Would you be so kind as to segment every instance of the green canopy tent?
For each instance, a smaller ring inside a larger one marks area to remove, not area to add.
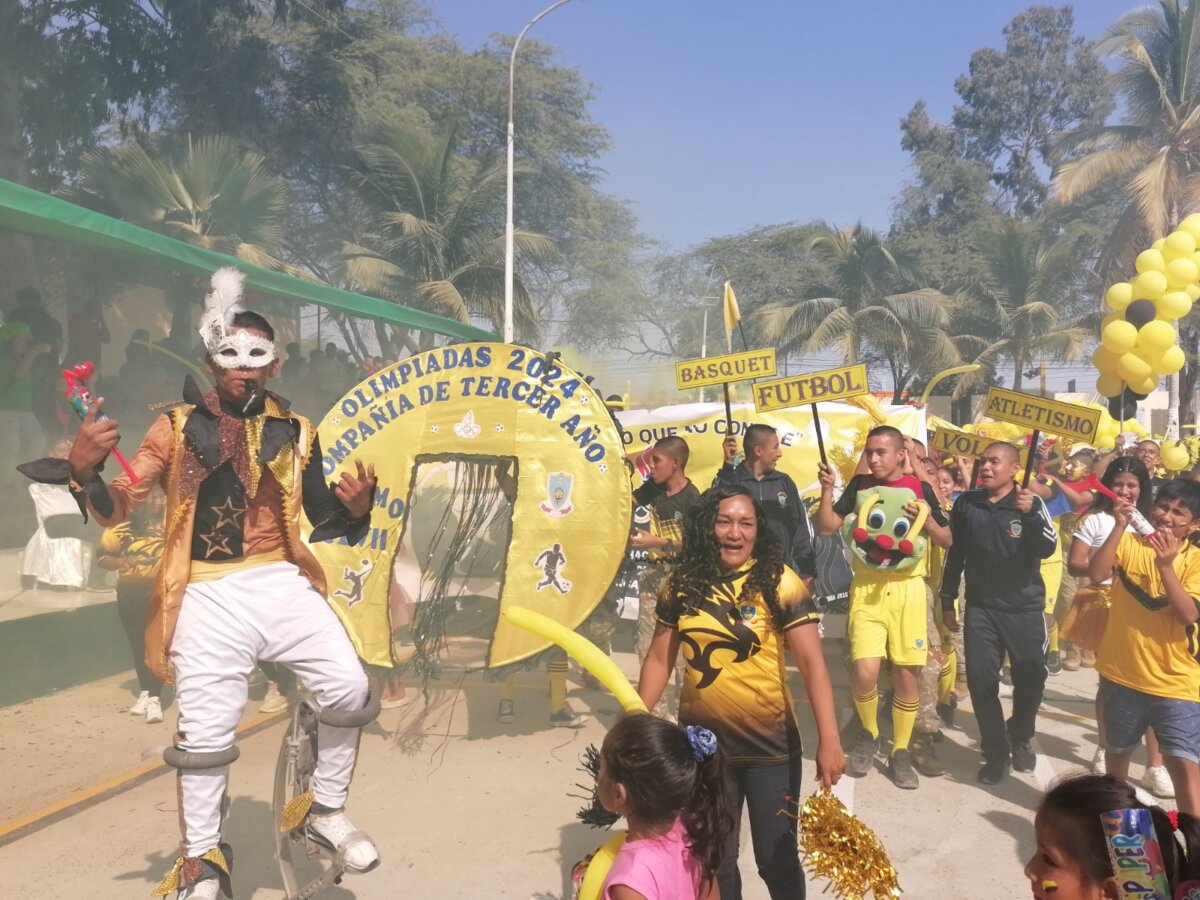
[[[204,276],[223,266],[235,266],[245,274],[245,284],[250,289],[383,321],[408,328],[418,329],[456,338],[475,340],[496,340],[498,336],[485,329],[362,294],[346,291],[252,264],[235,257],[200,248],[73,204],[60,198],[0,179],[0,229],[82,245],[175,271]]]

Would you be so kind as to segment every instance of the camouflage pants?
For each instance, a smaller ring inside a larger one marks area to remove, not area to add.
[[[932,590],[927,587],[927,631],[929,646],[926,663],[919,672],[918,678],[919,708],[914,730],[916,734],[928,735],[940,731],[940,722],[937,712],[938,688],[939,677],[944,660],[941,650],[941,641],[937,618],[934,612],[934,603],[938,602]]]
[[[657,623],[655,611],[660,590],[670,572],[670,566],[659,564],[643,567],[639,574],[639,603],[636,639],[636,650],[640,666],[644,662],[654,635]],[[679,697],[682,687],[685,664],[681,652],[675,664],[673,685],[669,685],[652,712],[659,717],[672,717],[677,713]]]

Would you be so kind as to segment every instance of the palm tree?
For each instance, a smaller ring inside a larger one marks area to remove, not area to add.
[[[369,232],[359,244],[344,244],[339,251],[341,278],[368,291],[466,322],[473,315],[483,317],[499,330],[503,321],[504,276],[503,208],[506,172],[502,161],[489,158],[476,162],[456,155],[454,131],[433,139],[392,125],[379,129],[374,140],[358,148],[351,173],[358,197],[370,214]],[[514,236],[517,266],[548,260],[556,252],[549,237],[519,229]],[[538,324],[526,285],[518,277],[514,282],[514,320],[519,333],[527,340],[536,340]],[[420,346],[430,346],[434,335],[422,334]]]
[[[72,198],[92,208],[196,246],[232,255],[251,263],[309,278],[276,256],[282,236],[280,221],[286,206],[285,181],[267,170],[263,156],[238,150],[227,137],[216,136],[190,141],[182,154],[154,154],[136,142],[84,154],[81,182],[71,191]],[[176,277],[167,293],[174,310],[170,337],[178,342],[190,331],[192,309],[205,292],[189,278]]]
[[[885,359],[893,375],[894,391],[898,397],[914,375],[956,363],[959,356],[949,336],[954,302],[939,291],[926,288],[902,290],[913,283],[912,273],[898,261],[877,233],[858,224],[854,228],[838,230],[826,227],[809,241],[808,251],[823,264],[828,277],[803,287],[801,299],[768,303],[755,312],[750,323],[768,344],[776,346],[781,354],[838,348],[846,365],[856,364],[867,355]]]
[[[1013,368],[1013,389],[1021,390],[1024,370],[1037,359],[1047,358],[1073,362],[1085,353],[1089,330],[1066,318],[1063,312],[1069,308],[1079,284],[1078,262],[1066,241],[1049,239],[1036,225],[1005,218],[979,241],[975,249],[984,265],[985,273],[966,288],[957,326],[961,333],[955,342],[985,368],[963,380],[958,389],[967,391],[991,378],[1002,359],[1010,360]]]
[[[1158,8],[1144,7],[1121,16],[1098,46],[1100,50],[1120,63],[1113,79],[1125,120],[1119,124],[1083,129],[1062,136],[1055,148],[1060,158],[1077,157],[1060,165],[1054,179],[1058,196],[1067,202],[1118,180],[1124,187],[1126,203],[1104,248],[1100,269],[1105,284],[1113,282],[1115,273],[1128,270],[1136,252],[1165,234],[1179,222],[1182,214],[1200,208],[1200,21],[1196,2],[1183,6],[1179,0],[1160,0]],[[1167,431],[1179,427],[1178,381],[1173,375],[1167,382],[1172,394]],[[1189,421],[1197,373],[1195,363],[1189,363],[1183,374]],[[1194,324],[1185,326],[1192,344],[1197,336]]]

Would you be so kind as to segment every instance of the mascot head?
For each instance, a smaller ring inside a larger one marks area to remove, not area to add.
[[[905,571],[914,568],[927,552],[928,540],[922,530],[930,510],[923,500],[919,502],[920,510],[914,521],[910,520],[904,510],[906,505],[918,500],[912,490],[902,487],[873,487],[859,491],[856,511],[846,518],[842,527],[842,536],[849,550],[860,564],[875,570]]]

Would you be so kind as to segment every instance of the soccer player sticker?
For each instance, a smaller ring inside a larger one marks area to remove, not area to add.
[[[631,515],[631,495],[620,434],[600,395],[561,362],[525,348],[498,343],[462,343],[426,351],[373,373],[331,408],[319,428],[325,480],[336,480],[351,456],[375,467],[379,482],[370,530],[358,547],[336,540],[311,546],[327,575],[334,608],[345,622],[361,658],[371,665],[393,664],[389,602],[394,560],[410,527],[410,510],[421,521],[454,521],[443,531],[461,538],[459,552],[442,554],[443,563],[420,558],[422,582],[446,594],[463,581],[463,551],[469,541],[485,539],[483,526],[471,530],[472,512],[484,503],[512,513],[507,522],[497,513],[499,539],[490,543],[500,560],[487,588],[500,593],[494,610],[489,599],[471,608],[495,617],[488,640],[487,665],[498,666],[521,661],[549,647],[549,640],[510,623],[500,613],[517,603],[573,629],[593,611],[614,579],[625,552]],[[440,503],[426,502],[421,478],[443,471]],[[410,602],[421,616],[432,605],[424,587]]]

